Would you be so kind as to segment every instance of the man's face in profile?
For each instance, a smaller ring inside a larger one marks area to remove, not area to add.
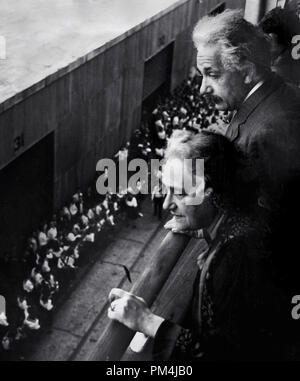
[[[203,77],[202,81],[201,90],[200,89],[201,94],[210,94],[217,109],[222,110],[237,110],[245,98],[250,89],[245,85],[242,73],[238,71],[228,71],[223,66],[220,55],[220,47],[217,45],[214,46],[210,45],[202,45],[198,47],[197,60],[197,66]]]

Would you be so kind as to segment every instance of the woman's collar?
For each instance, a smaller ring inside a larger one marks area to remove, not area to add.
[[[227,215],[225,212],[219,212],[214,219],[208,228],[204,229],[203,230],[203,235],[209,245],[216,237],[219,229],[219,228],[224,220],[226,219]]]

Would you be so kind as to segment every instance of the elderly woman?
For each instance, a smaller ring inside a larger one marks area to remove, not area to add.
[[[195,134],[185,131],[176,131],[168,142],[163,180],[168,192],[163,206],[171,211],[173,218],[168,224],[168,228],[180,231],[203,229],[209,247],[207,251],[199,253],[198,262],[199,269],[194,289],[193,302],[187,314],[188,318],[182,326],[154,314],[141,298],[119,289],[113,289],[109,295],[110,305],[108,312],[109,318],[119,321],[134,330],[141,332],[154,339],[154,359],[218,359],[229,360],[274,359],[283,358],[285,350],[283,342],[286,334],[285,320],[289,319],[290,309],[282,306],[285,300],[280,290],[272,283],[271,270],[272,266],[268,250],[268,231],[257,221],[237,213],[230,200],[232,196],[232,178],[233,169],[229,144],[223,137],[206,133]],[[186,159],[204,159],[204,173],[191,167]]]

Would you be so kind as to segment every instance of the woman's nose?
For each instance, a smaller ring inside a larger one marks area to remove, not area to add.
[[[163,209],[168,210],[166,209],[173,210],[175,205],[173,201],[173,196],[171,192],[168,192],[164,201],[163,205]]]

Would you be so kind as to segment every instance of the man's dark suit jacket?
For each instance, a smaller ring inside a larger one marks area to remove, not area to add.
[[[227,131],[226,136],[234,145],[237,151],[238,167],[238,181],[241,186],[240,192],[255,192],[256,201],[266,207],[275,208],[279,207],[288,185],[300,174],[300,91],[295,87],[285,84],[279,76],[273,76],[268,80],[244,102],[234,117]],[[246,203],[250,201],[248,197]]]
[[[263,211],[262,215],[267,216],[271,224],[274,235],[274,245],[280,253],[278,259],[279,263],[283,263],[288,273],[293,266],[290,261],[300,257],[300,250],[296,253],[292,245],[299,233],[298,228],[299,224],[295,223],[294,219],[298,219],[300,215],[300,94],[299,89],[287,84],[278,76],[274,75],[268,80],[244,102],[232,120],[226,134],[227,138],[234,144],[237,154],[237,197],[245,205],[251,208],[259,206],[256,210]]]

